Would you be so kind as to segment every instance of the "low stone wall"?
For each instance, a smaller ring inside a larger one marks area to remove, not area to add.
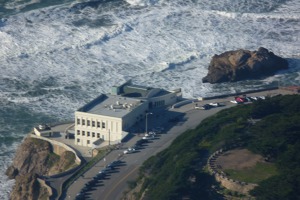
[[[178,108],[185,105],[193,102],[197,102],[199,100],[195,99],[186,99],[188,100],[184,100],[174,104],[172,107],[173,108]]]
[[[269,87],[271,88],[259,89],[254,90],[250,90],[243,92],[238,92],[230,94],[219,95],[215,96],[207,97],[202,97],[203,100],[208,100],[212,99],[225,98],[231,96],[237,96],[241,95],[254,93],[266,91],[276,90],[279,88],[277,87]]]
[[[258,185],[256,184],[243,182],[231,179],[232,178],[227,177],[225,173],[222,171],[217,169],[216,165],[215,167],[215,162],[217,158],[225,152],[232,149],[236,148],[240,145],[232,145],[234,146],[227,147],[219,150],[215,152],[209,157],[207,165],[210,172],[214,175],[216,180],[221,183],[222,186],[232,191],[234,191],[239,192],[239,193],[248,195],[249,191],[253,189]]]

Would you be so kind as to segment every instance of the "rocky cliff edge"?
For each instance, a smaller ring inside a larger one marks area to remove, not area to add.
[[[70,163],[70,160],[75,160],[74,154],[68,151],[64,152],[61,156],[54,154],[50,143],[46,141],[34,138],[27,137],[22,143],[17,150],[15,157],[11,166],[7,169],[6,174],[9,178],[17,180],[16,181],[11,194],[10,198],[14,200],[26,200],[47,199],[49,196],[46,189],[42,187],[40,183],[37,180],[38,177],[45,175],[53,174],[53,172],[60,172],[65,170],[74,164],[74,162]],[[71,153],[74,156],[70,156]]]

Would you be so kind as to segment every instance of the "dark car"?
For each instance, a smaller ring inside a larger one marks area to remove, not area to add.
[[[142,145],[149,142],[148,141],[147,139],[141,139],[137,141],[136,144],[137,145]]]
[[[115,161],[114,161],[110,163],[105,167],[109,168],[113,168],[121,164],[123,162],[121,160],[117,160]]]
[[[85,194],[81,192],[77,194],[75,198],[75,200],[84,200],[85,198]]]
[[[209,110],[208,109],[212,108],[212,106],[208,104],[206,104],[201,107],[205,110]]]

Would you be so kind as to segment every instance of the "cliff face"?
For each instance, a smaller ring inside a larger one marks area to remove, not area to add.
[[[11,193],[11,199],[15,200],[32,199],[32,200],[44,198],[46,196],[47,198],[47,191],[41,186],[37,180],[38,177],[44,175],[50,175],[62,172],[74,166],[74,161],[75,157],[73,153],[68,151],[65,152],[60,156],[53,153],[51,144],[48,142],[43,140],[27,137],[20,146],[17,151],[12,165],[7,169],[6,173],[8,177],[16,179],[16,182]]]
[[[43,175],[46,174],[49,169],[49,155],[51,155],[51,144],[45,141],[32,138],[26,138],[18,149],[14,158],[12,166],[9,167],[6,173],[10,178],[14,178],[17,176],[21,176],[35,173],[39,175]]]
[[[27,175],[17,176],[16,178],[16,182],[10,197],[13,200],[32,200],[41,199],[40,197],[48,196],[48,194],[46,190],[42,188],[37,179],[38,176],[35,174],[25,174]]]
[[[215,83],[226,82],[230,82],[237,81],[245,79],[257,78],[274,74],[275,72],[279,70],[288,68],[288,62],[284,59],[278,56],[264,48],[260,47],[257,51],[240,50],[234,51],[230,51],[217,55],[213,56],[208,69],[209,70],[207,76],[202,79],[203,82]]]

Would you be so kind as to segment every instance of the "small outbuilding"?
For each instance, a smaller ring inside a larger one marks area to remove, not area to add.
[[[50,126],[49,126],[45,124],[41,124],[36,127],[34,127],[34,131],[35,135],[40,136],[46,136],[51,137],[53,133],[53,132]]]

